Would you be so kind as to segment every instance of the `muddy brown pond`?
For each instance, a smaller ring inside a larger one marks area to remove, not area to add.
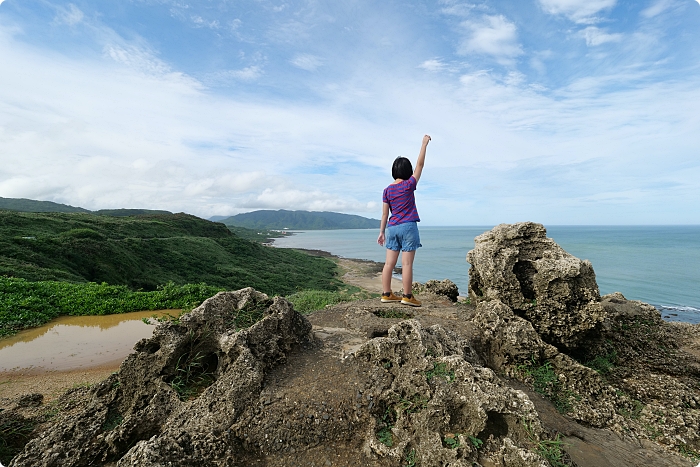
[[[157,310],[100,316],[64,316],[53,320],[43,326],[23,331],[13,336],[0,340],[0,373],[8,372],[39,373],[91,368],[120,362],[131,352],[133,347],[140,339],[150,337],[155,326],[143,323],[142,318],[149,318],[154,315],[163,316],[168,313],[177,316],[181,310]]]

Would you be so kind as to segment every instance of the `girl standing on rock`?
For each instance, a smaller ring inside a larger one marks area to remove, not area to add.
[[[392,176],[395,180],[383,191],[383,210],[380,228],[380,233],[377,241],[379,245],[386,245],[386,260],[382,274],[382,284],[383,290],[381,302],[385,303],[396,302],[412,306],[421,306],[421,302],[412,295],[413,262],[417,248],[421,247],[417,224],[420,220],[416,209],[414,192],[423,170],[427,146],[431,139],[430,135],[425,135],[423,139],[415,170],[413,170],[410,160],[404,157],[398,157],[394,160],[392,168]],[[402,270],[403,298],[396,296],[391,290],[391,280],[393,271],[399,255],[401,251]]]

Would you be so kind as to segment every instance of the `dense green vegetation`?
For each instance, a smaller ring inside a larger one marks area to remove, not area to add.
[[[351,286],[347,286],[340,290],[336,291],[314,290],[304,290],[285,297],[294,305],[294,309],[302,313],[307,313],[340,303],[363,299],[376,298],[379,294],[373,294],[362,290],[357,287]]]
[[[239,237],[220,224],[184,214],[125,217],[111,217],[77,213],[25,213],[0,211],[0,275],[23,278],[31,281],[56,280],[75,282],[93,282],[127,286],[133,290],[156,290],[158,286],[172,281],[176,284],[201,283],[232,290],[250,286],[272,295],[284,295],[307,289],[336,290],[339,283],[334,277],[336,265],[331,261],[290,250],[269,248]]]
[[[239,227],[228,225],[227,228],[236,235],[241,238],[259,243],[269,243],[272,239],[281,237],[285,233],[263,229],[250,229],[243,227]]]
[[[12,334],[22,329],[41,325],[61,315],[102,315],[147,310],[193,308],[222,289],[204,284],[189,284],[181,286],[170,283],[150,292],[132,291],[125,286],[90,283],[79,284],[66,282],[46,281],[32,282],[17,278],[0,277],[0,337]]]
[[[107,314],[168,308],[192,308],[220,290],[234,290],[249,286],[271,295],[293,295],[300,291],[314,290],[296,296],[305,311],[321,308],[327,304],[351,299],[352,292],[338,290],[341,281],[335,278],[337,265],[329,259],[311,256],[292,250],[270,248],[260,244],[270,232],[234,228],[235,234],[224,225],[183,214],[144,215],[127,217],[102,216],[83,213],[33,213],[0,211],[0,336],[9,335],[21,329],[40,325],[60,315]]]
[[[4,198],[0,197],[0,210],[7,210],[29,212],[83,212],[87,214],[88,210],[78,207],[46,201],[38,201],[21,198]]]
[[[260,210],[247,213],[239,214],[220,221],[226,225],[242,227],[253,229],[267,229],[316,230],[347,229],[367,229],[379,227],[380,221],[359,216],[330,212],[291,211],[283,210]]]
[[[95,211],[90,211],[83,208],[47,201],[39,201],[21,198],[4,198],[0,197],[0,210],[4,210],[24,212],[52,212],[75,213],[77,212],[119,217],[142,215],[165,214],[173,214],[168,211],[158,210],[136,209],[106,209]]]

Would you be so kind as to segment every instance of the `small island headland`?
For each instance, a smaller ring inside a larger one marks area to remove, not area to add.
[[[2,400],[0,426],[33,426],[10,465],[75,466],[91,463],[113,466],[199,465],[468,466],[695,466],[700,456],[700,331],[696,325],[664,322],[655,307],[626,299],[620,292],[600,297],[592,264],[572,256],[547,237],[544,227],[535,223],[502,224],[478,237],[469,256],[471,267],[468,300],[456,301],[456,287],[447,280],[415,285],[424,305],[421,309],[381,303],[376,299],[344,302],[302,316],[284,297],[273,297],[249,288],[217,294],[180,319],[159,324],[152,338],[141,340],[115,373],[93,386],[71,389],[46,408],[40,393]],[[376,264],[357,267],[355,275],[376,274]],[[348,279],[351,265],[341,263]]]

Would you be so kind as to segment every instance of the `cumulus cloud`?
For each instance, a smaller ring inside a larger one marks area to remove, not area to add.
[[[579,32],[579,34],[585,39],[587,46],[597,46],[605,43],[612,42],[618,42],[623,39],[623,35],[618,33],[608,33],[603,30],[598,28],[594,26],[589,26]]]
[[[45,199],[89,208],[144,207],[188,212],[206,217],[263,208],[329,210],[379,215],[381,190],[390,180],[390,167],[395,155],[416,156],[423,133],[432,134],[428,165],[416,194],[423,222],[434,225],[483,224],[530,219],[545,222],[697,222],[700,218],[700,165],[697,161],[700,89],[698,73],[669,73],[678,69],[641,65],[627,53],[606,64],[584,60],[574,66],[575,82],[557,75],[571,76],[571,55],[562,61],[557,44],[536,44],[545,51],[530,54],[552,72],[542,80],[550,89],[535,84],[529,68],[503,70],[478,62],[492,57],[504,64],[520,56],[523,31],[501,16],[481,16],[484,9],[471,9],[469,16],[448,17],[448,21],[467,22],[456,37],[441,22],[446,38],[462,44],[470,60],[431,48],[389,48],[384,56],[374,40],[359,54],[335,56],[324,49],[325,62],[313,79],[318,95],[297,93],[308,81],[303,73],[288,74],[290,50],[306,50],[298,43],[267,48],[253,47],[230,51],[229,58],[245,60],[248,67],[221,72],[221,78],[235,84],[225,89],[209,88],[181,71],[188,61],[166,61],[146,43],[105,34],[104,56],[62,54],[59,48],[26,43],[26,35],[0,27],[0,50],[4,73],[0,74],[0,196]],[[616,199],[660,179],[669,187],[644,189],[621,218]],[[589,45],[603,44],[615,34],[601,28],[589,29]],[[264,71],[268,86],[260,93],[238,81],[259,78]],[[337,64],[342,62],[344,73],[322,74]],[[396,44],[417,38],[392,36]]]
[[[323,63],[322,59],[314,55],[308,54],[297,54],[292,58],[291,63],[296,67],[309,71],[314,71],[320,67]]]
[[[510,63],[514,57],[523,54],[522,49],[517,40],[517,29],[514,23],[510,22],[503,15],[486,15],[479,21],[473,21],[469,20],[462,23],[465,35],[464,39],[460,45],[459,52],[464,55],[471,53],[485,54],[493,57],[502,62],[506,62]]]
[[[362,203],[352,199],[342,198],[337,195],[316,190],[311,191],[286,188],[266,188],[260,194],[253,196],[242,202],[239,206],[250,209],[282,209],[318,211],[353,212],[365,212],[377,209],[377,202],[371,202]]]
[[[539,0],[541,7],[547,12],[554,15],[562,15],[577,23],[587,23],[598,22],[595,15],[599,14],[602,10],[610,9],[616,5],[617,0]]]

